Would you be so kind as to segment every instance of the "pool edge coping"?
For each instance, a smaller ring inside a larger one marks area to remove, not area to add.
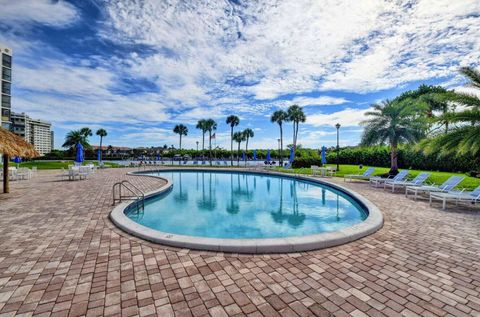
[[[372,234],[383,227],[383,215],[377,206],[361,195],[354,191],[342,186],[325,180],[297,174],[290,174],[273,171],[224,168],[210,168],[206,167],[196,168],[181,167],[169,168],[165,168],[136,172],[128,172],[127,175],[149,177],[165,180],[166,184],[156,190],[145,193],[145,198],[159,195],[169,190],[173,185],[172,181],[163,177],[152,175],[146,175],[146,173],[170,171],[174,170],[197,171],[232,171],[265,175],[272,175],[308,181],[326,185],[334,188],[352,197],[369,211],[366,219],[360,223],[336,231],[297,237],[249,239],[229,239],[198,237],[174,234],[158,231],[139,224],[127,217],[123,212],[134,202],[130,201],[123,202],[114,207],[109,216],[110,220],[119,228],[132,235],[148,241],[174,247],[221,252],[225,252],[255,254],[284,253],[318,250],[348,243]]]

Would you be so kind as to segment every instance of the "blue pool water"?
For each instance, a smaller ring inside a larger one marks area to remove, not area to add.
[[[201,237],[241,239],[258,238],[272,238],[301,236],[334,231],[362,222],[368,214],[356,201],[344,193],[324,185],[286,177],[232,172],[186,171],[167,171],[149,174],[165,177],[173,181],[173,190],[147,200],[143,212],[132,208],[125,213],[128,217],[138,223],[156,230],[169,233]]]

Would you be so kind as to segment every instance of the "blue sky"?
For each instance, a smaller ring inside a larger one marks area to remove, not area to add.
[[[218,123],[217,144],[229,148],[229,127],[224,123],[227,115],[236,114],[242,119],[239,129],[250,127],[256,132],[250,146],[260,148],[277,147],[278,127],[268,120],[272,112],[295,103],[303,106],[308,119],[300,128],[299,143],[310,148],[335,144],[335,123],[341,123],[341,145],[358,144],[362,130],[360,124],[370,104],[395,96],[422,83],[443,85],[450,88],[460,87],[464,80],[456,74],[459,66],[478,66],[480,47],[480,2],[476,0],[342,1],[287,0],[283,1],[184,1],[136,0],[120,1],[81,0],[75,1],[20,0],[0,0],[0,43],[13,48],[14,56],[12,108],[18,112],[25,111],[33,117],[52,121],[56,135],[56,147],[60,146],[67,131],[85,126],[95,129],[104,127],[109,133],[104,143],[119,146],[152,146],[178,144],[178,137],[171,132],[176,123],[188,125],[189,134],[183,141],[184,147],[193,148],[202,135],[194,126],[199,118],[214,118]],[[285,129],[285,144],[290,143],[292,131],[288,123]],[[90,143],[97,144],[95,136]]]

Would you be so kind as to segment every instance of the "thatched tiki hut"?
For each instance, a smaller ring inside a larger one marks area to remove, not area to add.
[[[0,154],[3,155],[3,192],[8,194],[9,190],[9,161],[11,157],[18,156],[24,158],[30,158],[35,157],[39,155],[35,150],[33,146],[20,137],[9,131],[5,129],[0,127]]]

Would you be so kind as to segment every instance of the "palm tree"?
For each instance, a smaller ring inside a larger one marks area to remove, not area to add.
[[[93,135],[93,133],[91,129],[87,127],[83,127],[85,128],[81,128],[80,131],[84,136],[86,138],[87,138]]]
[[[73,150],[75,149],[77,144],[80,143],[86,149],[91,147],[87,138],[93,134],[89,128],[83,128],[79,130],[73,130],[67,133],[65,139],[64,144],[61,146]]]
[[[100,161],[102,161],[102,148],[103,138],[107,136],[107,131],[105,129],[101,128],[97,130],[96,133],[97,136],[100,136]]]
[[[182,135],[187,136],[188,132],[188,128],[184,125],[183,124],[179,124],[175,126],[173,130],[174,133],[179,134],[179,148],[181,151],[182,145]]]
[[[294,153],[296,150],[298,137],[299,123],[302,122],[302,123],[306,121],[306,116],[304,113],[302,108],[295,104],[295,105],[290,106],[287,111],[288,117],[288,121],[294,122],[293,123],[293,143]]]
[[[233,131],[234,127],[239,125],[240,121],[240,120],[237,116],[233,115],[227,116],[226,123],[230,125],[231,129],[231,166],[233,166]]]
[[[283,122],[287,121],[288,119],[288,115],[285,111],[281,110],[278,110],[273,113],[271,117],[271,121],[272,123],[276,123],[279,125],[280,129],[280,162],[283,166]]]
[[[388,141],[391,152],[391,167],[389,174],[398,174],[398,145],[407,142],[414,142],[419,140],[425,135],[425,121],[422,112],[425,108],[407,103],[387,100],[379,104],[372,105],[373,109],[365,114],[371,118],[360,123],[365,126],[361,141],[361,145],[366,146],[370,146],[384,143]]]
[[[205,139],[205,133],[207,132],[206,125],[205,126],[206,120],[204,119],[202,119],[197,122],[196,129],[200,129],[202,132],[202,152],[204,151]]]
[[[241,142],[245,141],[246,138],[243,132],[235,132],[233,136],[233,140],[238,143],[237,158],[237,164],[239,164],[240,152],[240,148]]]
[[[247,127],[244,131],[243,129],[243,133],[246,143],[245,153],[247,153],[248,149],[248,145],[249,139],[250,138],[254,137],[254,131],[252,129],[248,128]],[[245,162],[245,167],[246,165],[246,160]]]
[[[217,123],[212,119],[208,119],[206,120],[205,121],[205,128],[209,133],[209,155],[210,165],[212,165],[212,147],[211,143],[212,137],[212,132],[216,130],[217,128]]]
[[[445,133],[447,133],[449,128],[449,120],[444,120],[443,122],[437,121],[435,113],[441,112],[444,115],[452,111],[453,105],[448,99],[452,92],[447,90],[443,87],[439,86],[424,85],[420,85],[417,89],[403,93],[395,99],[398,102],[423,104],[421,105],[426,108],[426,115],[430,120],[430,122],[434,122],[441,123],[441,125],[435,128],[435,130],[444,126]]]
[[[448,133],[442,134],[426,140],[421,143],[426,153],[439,152],[441,155],[452,154],[456,155],[469,154],[476,156],[480,155],[480,98],[475,95],[457,92],[452,92],[447,95],[447,99],[455,104],[465,106],[465,110],[447,113],[436,119],[441,122],[445,120],[455,125]],[[469,79],[469,86],[480,90],[480,71],[469,67],[464,67],[460,69],[460,73]]]

